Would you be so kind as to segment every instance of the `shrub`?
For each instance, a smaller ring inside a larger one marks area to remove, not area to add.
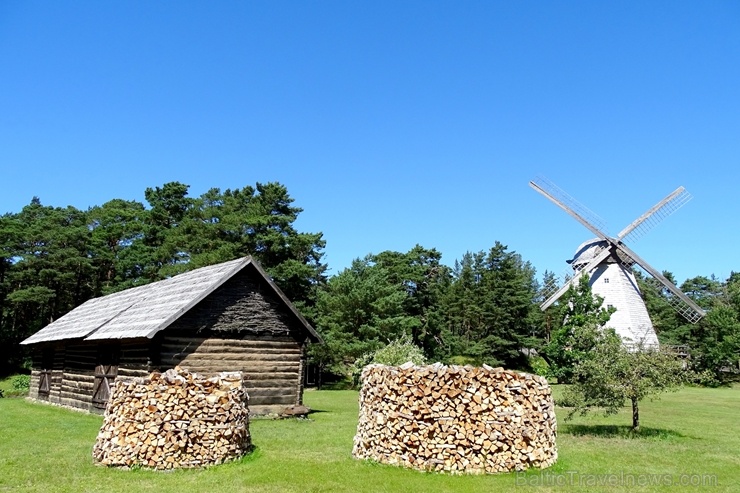
[[[28,392],[30,387],[30,376],[25,374],[16,375],[16,376],[12,378],[11,383],[14,391],[20,393]]]
[[[380,364],[392,366],[398,366],[410,361],[416,365],[425,365],[427,361],[422,350],[411,341],[409,337],[402,337],[391,342],[386,346],[375,351],[364,355],[357,359],[352,366],[351,371],[355,386],[359,383],[360,376],[364,367],[370,364]]]
[[[529,358],[529,365],[532,372],[540,376],[548,376],[550,372],[550,368],[547,362],[543,357],[539,356],[533,356]]]
[[[447,359],[448,364],[453,365],[465,366],[468,365],[477,366],[481,366],[482,362],[480,358],[476,357],[461,355],[455,355],[448,358]]]

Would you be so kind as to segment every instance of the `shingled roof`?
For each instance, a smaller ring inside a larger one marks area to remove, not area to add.
[[[275,293],[306,329],[314,341],[321,341],[320,336],[298,311],[261,267],[250,256],[186,272],[167,279],[89,300],[20,343],[29,344],[69,339],[100,340],[111,339],[150,338],[167,327],[236,274],[249,265],[253,266]]]

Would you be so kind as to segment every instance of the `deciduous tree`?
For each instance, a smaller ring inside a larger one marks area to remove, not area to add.
[[[640,343],[627,347],[611,329],[603,330],[593,328],[593,335],[596,343],[593,349],[593,357],[581,360],[574,369],[575,376],[574,383],[567,388],[565,399],[574,406],[568,416],[569,419],[576,413],[584,414],[597,407],[608,415],[617,413],[627,401],[632,407],[632,430],[638,432],[640,425],[639,402],[646,397],[674,390],[690,379],[690,373],[684,369],[682,360],[673,352],[652,347],[645,347]]]
[[[567,291],[560,299],[558,312],[559,322],[558,327],[551,332],[549,341],[542,349],[542,354],[550,366],[550,373],[560,381],[565,383],[573,381],[575,376],[575,367],[581,362],[593,357],[593,351],[601,338],[600,333],[604,328],[615,308],[607,309],[602,307],[603,299],[593,294],[589,284],[589,279],[587,275],[582,275],[577,282],[571,284]]]

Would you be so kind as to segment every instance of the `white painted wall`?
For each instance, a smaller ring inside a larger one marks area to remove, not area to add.
[[[658,347],[658,340],[634,276],[631,271],[617,263],[601,263],[591,275],[589,283],[593,293],[604,298],[603,307],[611,305],[617,309],[606,326],[614,328],[626,344],[641,342],[647,347]]]

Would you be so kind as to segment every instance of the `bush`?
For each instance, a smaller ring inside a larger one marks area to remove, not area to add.
[[[425,365],[427,361],[422,350],[417,346],[407,337],[402,337],[391,342],[386,346],[375,351],[364,355],[357,359],[352,366],[351,372],[355,385],[359,384],[360,376],[364,367],[370,364],[380,364],[392,366],[396,366],[401,365],[407,362],[411,362],[416,365]]]
[[[529,358],[529,364],[531,371],[537,375],[547,377],[550,373],[550,368],[547,362],[543,357],[539,356],[533,356]]]
[[[16,376],[12,378],[11,382],[14,392],[23,393],[28,392],[30,387],[30,375],[21,374]]]
[[[571,385],[563,385],[563,390],[561,395],[554,397],[554,402],[557,407],[568,408],[575,408],[582,404],[583,399],[576,393],[571,390]]]

